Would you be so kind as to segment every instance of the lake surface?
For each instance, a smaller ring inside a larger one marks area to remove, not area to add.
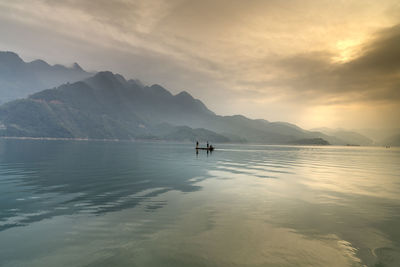
[[[9,140],[0,140],[0,266],[246,266],[400,266],[400,150],[395,148],[268,146],[233,145],[219,145],[211,155],[201,150],[197,155],[191,144],[123,142]]]

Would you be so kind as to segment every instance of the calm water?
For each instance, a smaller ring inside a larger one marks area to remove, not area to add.
[[[0,145],[0,266],[251,266],[400,266],[400,149],[348,147],[310,147],[221,145],[211,155],[202,150],[197,156],[191,144],[112,142],[1,140]]]

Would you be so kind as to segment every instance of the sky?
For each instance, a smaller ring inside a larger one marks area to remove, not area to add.
[[[307,129],[323,127],[355,129],[370,128],[386,129],[400,126],[400,2],[396,0],[337,0],[333,1],[321,0],[239,0],[75,0],[0,0],[0,50],[17,52],[25,61],[41,59],[53,64],[59,63],[67,65],[77,62],[85,69],[91,71],[110,70],[130,78],[138,79],[149,85],[157,83],[174,93],[184,90],[203,101],[211,110],[221,115],[242,114],[251,118],[260,118],[272,121],[288,121]]]

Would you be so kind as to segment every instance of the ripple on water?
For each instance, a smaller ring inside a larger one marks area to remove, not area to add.
[[[19,265],[44,266],[56,262],[66,266],[83,265],[101,266],[114,265],[159,266],[165,262],[173,266],[264,266],[268,265],[297,266],[346,266],[368,265],[397,266],[399,262],[400,185],[400,156],[398,151],[359,148],[222,145],[212,154],[195,154],[192,146],[187,144],[75,142],[13,142],[1,147],[9,150],[0,154],[0,207],[2,211],[0,215],[0,265]]]

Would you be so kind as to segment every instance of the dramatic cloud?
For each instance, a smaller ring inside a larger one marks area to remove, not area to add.
[[[0,50],[13,50],[27,59],[42,58],[53,63],[67,63],[78,62],[89,70],[100,70],[109,69],[131,78],[137,78],[149,83],[159,83],[174,92],[186,90],[202,100],[212,109],[221,114],[232,114],[239,113],[255,118],[290,121],[304,127],[330,126],[339,127],[388,127],[399,123],[400,97],[400,5],[397,0],[376,1],[372,0],[335,1],[297,0],[286,1],[270,0],[241,1],[237,0],[200,1],[188,0],[28,0],[0,1]]]
[[[384,101],[391,102],[400,100],[400,24],[376,33],[373,39],[361,46],[356,57],[345,62],[338,62],[332,61],[334,55],[327,53],[314,53],[297,55],[271,62],[271,67],[285,74],[280,78],[274,77],[268,81],[272,84],[283,86],[290,86],[290,93],[297,97],[303,93],[310,102],[315,101],[328,104],[342,103],[358,101],[363,101],[380,102]]]

